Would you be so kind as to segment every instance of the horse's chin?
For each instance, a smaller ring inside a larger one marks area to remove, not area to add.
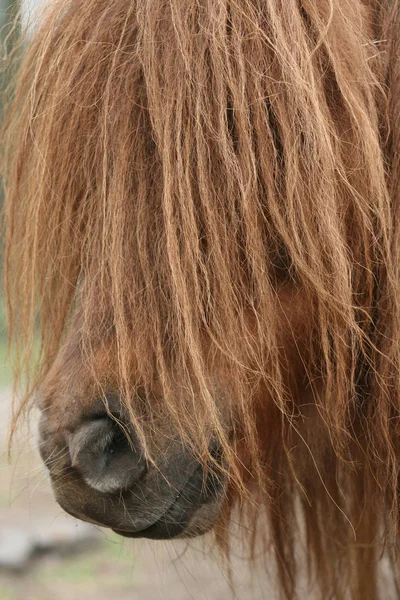
[[[214,500],[211,504],[193,507],[187,512],[186,517],[180,521],[171,519],[169,515],[170,510],[161,518],[153,524],[142,530],[138,531],[134,531],[113,529],[114,533],[127,538],[145,538],[155,540],[163,540],[185,538],[194,538],[205,534],[212,530],[220,515],[223,501]]]

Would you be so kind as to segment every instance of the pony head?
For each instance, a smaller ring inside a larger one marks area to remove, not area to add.
[[[400,303],[399,186],[400,12],[398,0],[198,0],[77,0],[52,3],[33,39],[24,47],[4,130],[4,168],[7,228],[5,274],[10,337],[19,350],[18,372],[28,384],[16,417],[35,399],[42,413],[40,447],[59,504],[70,513],[133,537],[169,538],[199,535],[213,528],[222,547],[226,547],[230,509],[239,505],[249,521],[251,548],[260,536],[275,553],[281,595],[295,598],[300,570],[298,543],[304,546],[309,573],[322,597],[376,598],[380,556],[384,554],[396,571],[400,405]],[[36,331],[40,339],[40,360],[29,370]]]

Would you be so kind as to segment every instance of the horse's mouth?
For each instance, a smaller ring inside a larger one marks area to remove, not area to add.
[[[112,529],[119,535],[131,538],[168,539],[179,537],[187,537],[204,533],[213,526],[216,508],[221,502],[225,488],[225,479],[221,474],[211,471],[205,474],[203,467],[199,464],[179,494],[163,514],[154,523],[140,530]],[[198,512],[202,512],[200,527],[193,528],[193,523]]]
[[[50,428],[46,413],[42,418],[40,451],[49,470],[57,502],[72,516],[109,528],[122,536],[135,538],[166,539],[201,535],[210,529],[218,518],[225,500],[228,478],[224,469],[221,449],[214,439],[209,442],[209,459],[201,463],[178,439],[168,438],[168,445],[154,466],[143,457],[138,439],[131,430],[129,443],[117,424],[106,414],[97,412],[83,417],[76,427],[63,432],[59,442]]]
[[[68,513],[77,518],[109,528],[120,536],[131,538],[146,538],[155,540],[194,537],[204,534],[212,528],[219,517],[226,497],[228,478],[224,473],[209,466],[204,467],[199,462],[179,493],[174,495],[170,487],[161,494],[157,484],[152,486],[152,491],[146,502],[145,497],[150,488],[145,492],[140,487],[127,491],[119,498],[115,495],[100,493],[88,487],[81,478],[67,471],[60,486],[53,479],[53,488],[58,502]],[[140,496],[145,501],[139,506],[134,500]]]

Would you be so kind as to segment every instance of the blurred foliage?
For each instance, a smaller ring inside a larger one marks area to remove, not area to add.
[[[3,115],[5,90],[9,82],[9,74],[7,61],[10,52],[18,34],[18,28],[14,27],[15,20],[20,7],[20,0],[0,0],[0,114],[0,125],[3,119]],[[0,386],[10,381],[11,377],[10,367],[6,365],[7,344],[5,340],[6,336],[5,313],[2,298],[2,292],[0,287]],[[3,202],[3,187],[1,179],[0,181],[0,209],[2,208]],[[0,238],[0,278],[2,271],[2,241]]]
[[[0,79],[1,91],[2,93],[7,84],[7,66],[6,61],[18,34],[18,28],[13,27],[20,6],[20,2],[16,0],[0,0],[0,32],[1,60]]]
[[[0,123],[2,122],[4,105],[5,91],[9,82],[9,56],[17,39],[19,31],[19,27],[14,25],[18,22],[16,20],[20,6],[20,1],[14,0],[0,0],[0,112]]]

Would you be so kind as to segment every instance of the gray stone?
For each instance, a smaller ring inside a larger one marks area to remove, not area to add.
[[[12,571],[22,571],[26,569],[30,560],[32,552],[32,538],[22,531],[8,529],[4,531],[0,532],[0,569],[4,569]]]

